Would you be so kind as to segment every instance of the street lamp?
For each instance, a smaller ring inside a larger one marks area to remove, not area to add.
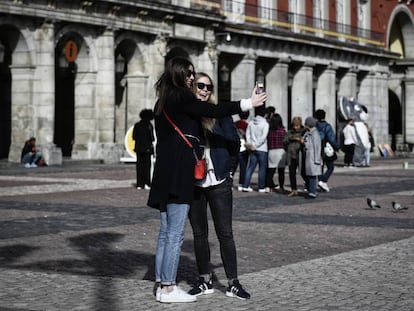
[[[221,33],[216,33],[215,36],[217,37],[221,36],[225,36],[225,38],[226,42],[230,42],[232,38],[231,39],[231,34],[228,32],[223,32]]]

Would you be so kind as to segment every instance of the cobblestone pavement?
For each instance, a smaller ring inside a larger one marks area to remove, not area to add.
[[[213,295],[199,297],[197,302],[188,304],[159,304],[152,295],[155,244],[159,222],[158,212],[145,206],[148,191],[134,189],[135,165],[78,164],[32,169],[0,165],[0,310],[225,310],[414,310],[414,160],[409,158],[409,169],[402,169],[402,159],[373,159],[371,167],[354,169],[337,168],[329,183],[332,190],[328,193],[320,193],[316,200],[307,200],[302,196],[290,198],[280,193],[263,194],[234,192],[234,230],[238,253],[240,283],[253,295],[249,301],[242,301],[225,296],[226,281],[213,228],[211,233],[212,263],[217,278]],[[177,279],[184,289],[189,289],[197,276],[192,247],[191,229],[188,224]],[[375,210],[367,209],[366,197],[374,198],[383,207]],[[391,201],[396,201],[409,208],[399,213],[392,212]]]

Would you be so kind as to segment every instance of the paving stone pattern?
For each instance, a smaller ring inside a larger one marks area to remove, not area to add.
[[[155,246],[159,223],[159,212],[146,206],[147,191],[134,189],[135,166],[126,164],[111,165],[80,163],[58,167],[27,169],[15,166],[0,167],[0,310],[264,310],[414,310],[414,161],[409,158],[409,169],[402,168],[400,159],[373,159],[371,168],[348,169],[337,167],[329,183],[332,190],[328,193],[319,193],[317,200],[307,200],[302,196],[290,198],[280,193],[241,193],[234,190],[234,231],[238,254],[239,277],[243,286],[253,295],[249,301],[225,297],[226,279],[220,257],[219,247],[212,223],[210,236],[213,268],[215,273],[215,294],[198,297],[197,302],[188,304],[163,304],[156,302],[152,294]],[[187,224],[177,280],[184,289],[189,289],[197,276],[193,252],[191,228]],[[369,196],[381,204],[381,209],[370,210],[365,202]],[[409,208],[399,213],[392,212],[391,201],[399,202]]]

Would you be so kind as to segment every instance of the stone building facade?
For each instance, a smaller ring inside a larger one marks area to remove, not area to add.
[[[0,6],[0,158],[19,163],[22,144],[31,136],[35,136],[49,165],[59,165],[66,156],[75,159],[100,159],[108,163],[117,162],[125,153],[123,144],[126,131],[136,122],[140,109],[153,107],[155,100],[154,84],[163,70],[166,61],[173,56],[187,56],[194,64],[197,71],[203,71],[214,77],[217,97],[221,100],[237,99],[249,97],[256,80],[264,80],[269,98],[266,104],[276,107],[286,125],[293,116],[307,117],[320,107],[327,111],[327,120],[338,127],[337,101],[342,96],[356,98],[368,108],[370,117],[368,121],[377,142],[390,143],[396,146],[414,143],[414,44],[413,9],[408,2],[380,0],[314,0],[264,1],[198,0],[120,1],[90,0],[2,0]]]

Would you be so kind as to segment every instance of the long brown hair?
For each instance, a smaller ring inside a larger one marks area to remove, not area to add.
[[[202,125],[204,129],[212,131],[213,128],[215,123],[215,118],[206,117],[202,117],[201,119]],[[195,77],[195,79],[193,85],[193,90],[195,94],[197,90],[197,82],[200,78],[205,77],[209,80],[214,89],[214,85],[213,82],[209,75],[203,72],[198,72]],[[213,104],[217,104],[215,100],[213,92],[211,92],[211,94],[207,102]]]
[[[158,115],[161,113],[167,100],[169,96],[177,96],[184,92],[192,92],[186,85],[185,80],[188,74],[188,69],[191,65],[194,69],[194,65],[187,59],[183,58],[176,57],[178,58],[173,58],[167,62],[165,69],[163,73],[159,79],[155,84],[156,94],[158,99],[155,111],[155,114]]]

